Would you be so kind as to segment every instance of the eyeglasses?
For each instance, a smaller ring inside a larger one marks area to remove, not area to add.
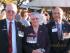
[[[8,10],[5,12],[10,13],[14,13],[14,11],[12,10]]]
[[[38,20],[40,18],[33,18],[30,20]]]

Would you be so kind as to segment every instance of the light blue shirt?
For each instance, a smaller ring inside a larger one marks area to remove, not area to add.
[[[29,21],[25,19],[21,19],[20,21],[22,24],[23,25],[27,27],[28,26],[30,26],[30,22]]]
[[[58,38],[60,39],[64,38],[62,36],[62,23],[56,23],[56,26],[58,30]]]
[[[16,44],[16,33],[15,22],[16,21],[12,20],[12,53],[17,53]],[[9,22],[11,22],[7,19],[6,18],[7,24],[7,30],[9,30]]]

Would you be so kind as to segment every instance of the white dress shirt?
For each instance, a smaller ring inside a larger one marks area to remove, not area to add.
[[[10,21],[12,22],[12,53],[17,53],[16,42],[16,31],[15,24],[15,20]],[[7,30],[9,30],[9,22],[11,22],[7,19],[6,18],[7,24]]]

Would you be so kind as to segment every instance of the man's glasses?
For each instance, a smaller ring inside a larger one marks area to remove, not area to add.
[[[33,18],[30,20],[38,20],[40,18]]]
[[[9,10],[5,12],[9,13],[14,13],[14,11],[12,10]]]

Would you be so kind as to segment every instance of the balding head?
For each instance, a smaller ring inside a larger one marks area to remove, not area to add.
[[[11,3],[10,3],[8,4],[7,4],[5,9],[7,10],[5,11],[12,10],[16,15],[17,11],[17,6],[15,4]]]

